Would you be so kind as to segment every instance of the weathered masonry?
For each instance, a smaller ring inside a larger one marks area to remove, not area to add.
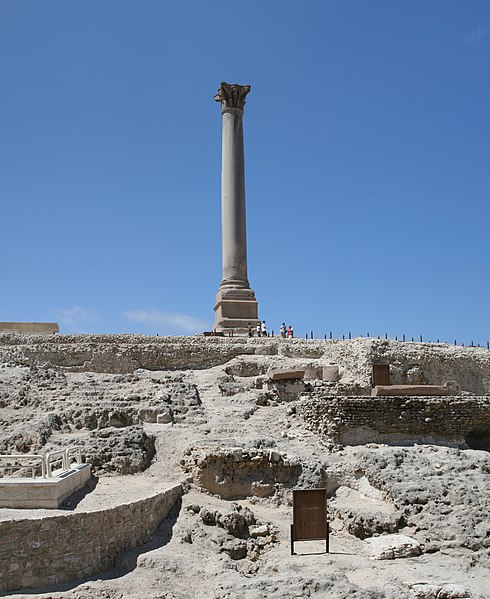
[[[119,553],[147,542],[181,496],[182,490],[180,485],[173,485],[134,502],[124,503],[106,509],[50,515],[45,512],[37,516],[31,511],[20,517],[0,521],[0,592],[50,585],[84,578],[113,567],[115,558]]]

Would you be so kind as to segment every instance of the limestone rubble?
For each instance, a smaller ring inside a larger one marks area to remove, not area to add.
[[[46,337],[0,334],[0,453],[36,453],[79,443],[114,505],[163,481],[184,483],[182,506],[165,521],[149,543],[120,554],[107,572],[57,587],[54,579],[38,590],[12,590],[14,597],[175,599],[292,598],[305,597],[376,599],[488,598],[490,555],[489,499],[490,495],[490,352],[485,349],[364,339],[333,341],[199,337],[173,338],[120,335],[109,336],[67,335]],[[297,543],[298,556],[290,556],[291,489],[327,487],[331,525],[330,554],[325,555],[323,542]],[[389,364],[393,384],[450,385],[452,395],[438,398],[371,397],[371,364]],[[304,372],[304,378],[268,382],[267,372],[277,369]],[[1,568],[6,573],[15,561],[15,549],[6,554],[0,547]],[[338,380],[322,380],[324,367],[338,364]],[[0,519],[28,517],[28,513],[0,510]],[[132,485],[131,493],[117,485],[122,477]],[[79,510],[98,490],[79,499]]]

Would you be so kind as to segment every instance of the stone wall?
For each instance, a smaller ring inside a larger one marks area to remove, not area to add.
[[[369,443],[380,443],[406,445],[415,443],[424,444],[440,444],[463,448],[490,449],[490,398],[484,397],[338,397],[304,399],[297,405],[297,411],[304,419],[310,429],[320,434],[329,442],[344,445],[357,445]]]
[[[119,505],[109,509],[87,512],[74,512],[63,515],[27,518],[0,522],[0,591],[11,591],[23,588],[41,587],[84,578],[113,567],[115,556],[121,552],[147,542],[182,494],[181,485],[176,485],[135,502]]]
[[[320,358],[326,349],[321,342],[309,342],[302,340],[282,340],[278,338],[254,338],[250,339],[242,337],[229,338],[197,336],[189,337],[154,337],[138,335],[57,335],[51,338],[33,335],[0,334],[0,362],[29,366],[34,365],[59,367],[76,372],[130,373],[139,368],[153,370],[205,369],[226,363],[237,356],[248,355],[281,355],[293,357],[307,357]]]
[[[57,323],[41,322],[0,322],[0,332],[11,332],[30,335],[34,334],[37,335],[44,335],[58,333],[59,331],[59,327]]]
[[[276,356],[282,359],[290,358],[294,360],[310,358],[319,362],[318,367],[332,363],[340,365],[340,383],[370,387],[372,364],[389,364],[392,384],[428,384],[439,385],[451,380],[457,381],[461,389],[477,395],[490,394],[490,351],[484,348],[457,347],[446,344],[397,342],[365,338],[332,341],[272,338],[184,337],[152,337],[140,335],[60,335],[48,336],[0,334],[0,362],[28,366],[52,366],[76,372],[130,373],[137,369],[161,370],[204,369],[224,364],[239,356]]]

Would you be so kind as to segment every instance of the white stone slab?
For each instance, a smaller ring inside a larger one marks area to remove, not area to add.
[[[7,508],[57,508],[74,492],[84,487],[91,477],[91,464],[79,464],[69,470],[49,478],[0,478],[0,507]]]

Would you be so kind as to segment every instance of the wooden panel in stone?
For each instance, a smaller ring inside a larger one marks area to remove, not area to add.
[[[389,365],[372,365],[372,386],[374,387],[378,385],[390,385],[390,376]]]

